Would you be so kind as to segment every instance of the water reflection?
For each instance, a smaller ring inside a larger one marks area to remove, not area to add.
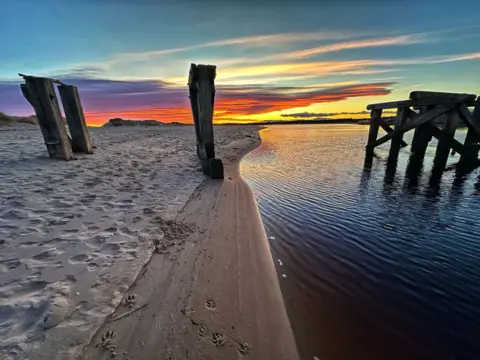
[[[451,165],[458,161],[458,156],[450,156],[447,171],[440,173],[433,171],[434,143],[427,149],[424,161],[402,148],[395,161],[389,160],[388,144],[379,148],[374,156],[365,157],[364,146],[368,128],[354,125],[342,126],[317,125],[313,126],[274,126],[262,133],[263,145],[242,162],[242,174],[255,192],[267,234],[276,237],[270,243],[288,310],[302,358],[373,360],[380,359],[480,359],[480,269],[477,264],[480,253],[478,214],[480,210],[480,179],[478,170],[467,172]]]

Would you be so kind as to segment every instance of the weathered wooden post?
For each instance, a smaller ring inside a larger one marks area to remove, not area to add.
[[[470,127],[467,132],[467,134],[464,142],[465,150],[466,154],[461,156],[460,163],[463,165],[471,163],[472,159],[477,159],[478,155],[480,142],[480,138],[475,131],[474,128]],[[475,106],[472,116],[472,121],[480,127],[480,103]]]
[[[57,98],[54,89],[52,80],[47,78],[22,75],[26,83],[21,85],[21,92],[34,109],[39,125],[41,129],[50,158],[57,158],[67,160],[72,160],[74,158],[70,142],[60,110]]]
[[[192,63],[190,68],[188,86],[189,84],[189,94],[194,122],[197,141],[197,153],[201,161],[204,173],[209,175],[213,178],[224,178],[223,164],[221,160],[215,158],[214,143],[213,120],[213,116],[215,92],[214,80],[216,75],[216,66],[212,65],[197,65]]]
[[[441,137],[438,142],[434,159],[434,169],[442,170],[445,168],[450,152],[452,145],[457,124],[458,114],[457,109],[450,111],[443,115],[444,121],[442,127],[443,132]]]
[[[71,136],[71,145],[74,152],[83,152],[89,154],[93,153],[91,142],[83,111],[82,105],[77,87],[72,85],[61,84],[58,87],[64,110]]]
[[[397,160],[400,148],[407,144],[403,141],[403,132],[398,132],[392,137],[391,144],[389,155],[389,161],[396,161]],[[409,116],[408,107],[401,107],[397,109],[397,114],[395,120],[395,129],[400,129],[402,125],[404,125],[407,121]]]
[[[379,119],[381,119],[382,111],[382,109],[378,110],[375,109],[371,111],[370,122],[370,126],[369,130],[367,146],[366,147],[367,153],[373,153],[374,148],[376,140],[378,135],[379,127]]]

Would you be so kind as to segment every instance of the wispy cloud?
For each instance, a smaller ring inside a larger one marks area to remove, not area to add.
[[[320,54],[340,51],[350,49],[354,49],[374,47],[395,46],[408,45],[422,43],[429,41],[426,35],[420,34],[407,35],[384,38],[377,38],[354,41],[336,43],[308,49],[296,51],[279,55],[282,59],[296,59],[305,58]]]
[[[364,32],[321,32],[299,33],[289,33],[262,35],[226,39],[214,41],[188,46],[175,48],[138,52],[131,52],[119,53],[105,62],[111,64],[118,62],[133,61],[144,61],[156,57],[205,48],[214,47],[236,46],[263,47],[267,46],[270,47],[292,43],[297,43],[313,41],[320,41],[346,39],[358,37],[367,34]]]

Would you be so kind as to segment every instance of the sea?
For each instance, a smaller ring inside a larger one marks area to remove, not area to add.
[[[302,359],[337,360],[359,360],[430,359],[441,360],[480,359],[480,179],[478,170],[467,172],[457,169],[458,154],[450,156],[444,172],[432,171],[437,141],[431,140],[422,165],[411,155],[409,146],[401,149],[397,163],[388,161],[389,142],[378,148],[373,157],[365,154],[368,125],[320,125],[277,125],[261,130],[262,145],[244,158],[241,164],[241,174],[254,191],[275,264],[286,307]],[[462,142],[467,131],[457,129],[456,138]],[[408,132],[403,139],[411,145],[412,134]]]

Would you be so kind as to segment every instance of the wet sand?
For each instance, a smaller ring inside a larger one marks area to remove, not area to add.
[[[138,307],[145,306],[136,312],[118,320],[114,319],[130,310],[124,306],[119,308],[112,317],[97,333],[80,359],[103,359],[114,354],[123,359],[235,359],[239,358],[262,359],[298,359],[298,354],[280,290],[268,244],[252,191],[239,175],[239,161],[244,154],[260,144],[259,136],[255,136],[233,142],[229,146],[221,148],[219,154],[226,164],[226,176],[224,181],[206,180],[195,192],[173,222],[161,225],[166,227],[166,241],[176,242],[179,236],[185,237],[185,247],[173,257],[160,253],[153,256],[145,271],[128,292],[134,296]],[[113,335],[112,340],[106,340],[104,335]]]

